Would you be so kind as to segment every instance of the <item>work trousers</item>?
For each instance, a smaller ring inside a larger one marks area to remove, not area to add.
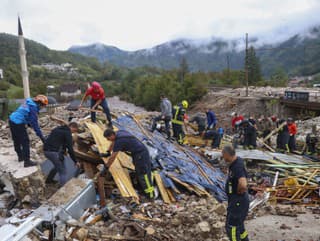
[[[181,145],[184,143],[184,139],[185,135],[182,124],[172,123],[173,132],[173,136],[177,139],[178,143]]]
[[[220,135],[217,131],[210,130],[205,133],[205,139],[210,139],[212,140],[211,147],[215,149],[215,148],[219,148],[221,140],[221,136]]]
[[[26,126],[25,124],[16,124],[9,120],[9,124],[13,142],[14,142],[14,148],[16,153],[17,153],[19,161],[23,161],[27,162],[30,161],[30,143],[27,131]]]
[[[279,151],[285,151],[289,152],[289,145],[288,147],[289,141],[289,137],[290,139],[289,133],[283,132],[281,133],[279,133],[277,137],[277,149],[279,149]]]
[[[132,156],[133,162],[135,166],[136,176],[137,174],[138,181],[143,190],[145,195],[149,198],[153,199],[154,197],[154,192],[153,179],[151,169],[151,159],[148,150],[147,150],[137,153]]]
[[[168,138],[172,137],[171,136],[170,129],[170,124],[171,118],[170,116],[166,116],[163,120],[162,115],[161,115],[159,116],[158,116],[153,119],[152,130],[153,132],[156,128],[157,121],[158,122],[162,120],[165,122],[165,130]]]
[[[311,155],[316,153],[316,143],[308,143],[307,146],[307,154],[311,154]]]
[[[200,136],[206,129],[207,128],[203,125],[198,125],[198,130]]]
[[[103,99],[101,103],[98,105],[102,106],[104,112],[109,123],[111,123],[112,120],[109,107],[108,108],[108,104],[106,100],[107,99]],[[92,122],[96,122],[96,112],[91,112],[91,120]],[[96,104],[96,100],[91,99],[91,108]]]
[[[60,152],[54,151],[44,151],[45,157],[49,159],[47,160],[50,160],[54,166],[54,167],[49,173],[48,178],[47,176],[47,181],[52,181],[57,172],[58,172],[59,176],[59,182],[61,186],[65,184],[67,181],[67,174],[63,156]]]
[[[249,241],[248,234],[245,228],[244,223],[246,217],[248,213],[249,207],[249,198],[247,193],[243,195],[231,194],[228,198],[228,206],[227,210],[226,227],[226,231],[230,241]]]
[[[264,130],[262,134],[262,137],[263,139],[267,137],[271,132],[271,130]],[[271,139],[270,138],[265,142],[269,145],[271,144]]]
[[[296,144],[295,135],[290,135],[289,140],[289,141],[288,145],[291,152],[296,150]]]

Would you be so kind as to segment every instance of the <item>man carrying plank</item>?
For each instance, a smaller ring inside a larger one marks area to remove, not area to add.
[[[96,108],[100,105],[103,109],[107,118],[109,127],[112,128],[112,120],[109,107],[105,97],[105,93],[103,88],[102,87],[99,83],[94,81],[87,90],[80,103],[79,108],[81,108],[83,103],[85,102],[89,95],[90,97],[91,95],[91,100],[90,104],[91,108],[91,121],[95,123],[96,121]]]
[[[106,129],[103,136],[112,142],[108,150],[105,154],[101,154],[102,157],[109,157],[105,164],[106,167],[109,168],[115,160],[119,152],[124,152],[128,153],[132,156],[133,162],[139,183],[143,190],[145,194],[148,198],[153,199],[154,197],[154,190],[152,174],[151,169],[151,160],[148,149],[146,147],[143,143],[130,133],[124,130],[120,130],[116,132],[110,129]]]

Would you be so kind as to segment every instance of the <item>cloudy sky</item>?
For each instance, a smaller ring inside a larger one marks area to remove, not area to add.
[[[265,41],[282,40],[298,32],[304,32],[312,26],[320,25],[320,0],[156,0],[27,0],[0,0],[0,32],[17,34],[17,14],[19,13],[22,19],[22,23],[25,36],[29,38],[44,44],[53,49],[65,50],[72,45],[80,45],[100,42],[128,50],[133,50],[150,47],[177,38],[194,38],[201,39],[213,36],[225,38],[238,38],[248,32],[250,36],[258,36]]]

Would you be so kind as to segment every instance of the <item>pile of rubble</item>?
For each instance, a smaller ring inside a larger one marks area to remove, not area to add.
[[[144,203],[135,207],[131,207],[121,200],[110,201],[106,207],[100,210],[94,206],[86,210],[82,216],[77,220],[73,219],[68,220],[64,228],[59,230],[63,237],[67,240],[160,240],[226,240],[224,232],[224,225],[226,209],[224,204],[218,204],[214,198],[203,199],[193,196],[185,196],[176,204],[167,205],[160,201],[156,201],[152,203]],[[48,229],[46,233],[50,233]]]

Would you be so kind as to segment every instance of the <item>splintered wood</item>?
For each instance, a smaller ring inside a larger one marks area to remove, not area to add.
[[[162,198],[164,202],[169,204],[171,203],[170,194],[168,193],[169,191],[170,190],[166,189],[161,178],[160,174],[158,172],[154,172],[154,176],[155,180],[160,192]]]
[[[120,192],[123,197],[131,197],[137,201],[139,201],[139,198],[133,186],[127,170],[125,168],[135,169],[133,165],[130,161],[130,157],[124,153],[121,153],[116,159],[109,169],[110,172]],[[106,139],[103,135],[103,131],[104,131],[103,127],[91,122],[86,122],[85,124],[89,129],[94,139],[100,153],[104,153],[108,149],[111,144],[111,142]],[[107,158],[103,158],[104,161],[107,161]]]

